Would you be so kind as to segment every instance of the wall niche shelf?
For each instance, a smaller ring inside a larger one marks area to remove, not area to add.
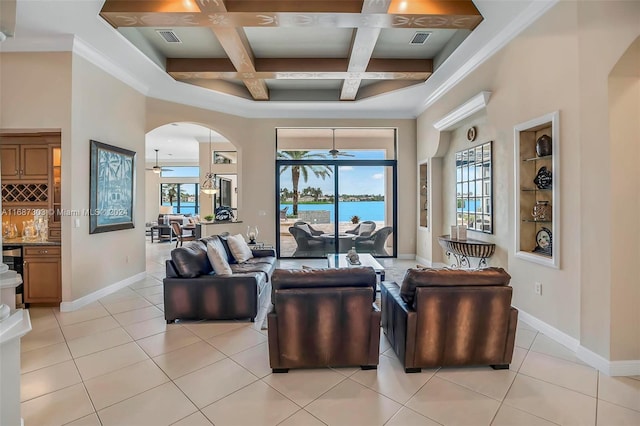
[[[428,227],[428,191],[427,168],[428,166],[426,162],[419,165],[419,197],[420,201],[419,208],[419,227]]]
[[[515,197],[515,257],[553,268],[560,268],[560,231],[559,220],[560,216],[559,169],[559,112],[557,111],[514,126],[514,138],[515,146],[514,153]],[[544,135],[551,136],[552,146],[550,155],[537,156],[536,149],[537,140]],[[539,202],[548,203],[548,214],[544,217],[533,217],[534,206]]]

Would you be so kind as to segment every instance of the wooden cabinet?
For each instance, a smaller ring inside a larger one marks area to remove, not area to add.
[[[0,159],[1,163],[0,167],[1,173],[1,179],[3,180],[19,179],[20,161],[20,145],[15,145],[3,145],[0,149]]]
[[[59,246],[25,246],[23,250],[24,261],[23,266],[24,301],[27,303],[59,303],[61,300],[61,251]]]
[[[2,180],[8,180],[46,181],[49,177],[49,146],[45,144],[30,144],[3,144],[1,148],[1,160]]]
[[[547,266],[559,268],[560,239],[559,224],[560,207],[559,184],[559,113],[555,112],[515,126],[515,208],[516,228],[515,253],[516,257]],[[542,138],[551,138],[551,152],[537,152],[536,146]]]

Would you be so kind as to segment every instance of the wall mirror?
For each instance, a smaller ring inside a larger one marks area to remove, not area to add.
[[[456,219],[458,225],[467,225],[469,230],[493,234],[492,172],[492,141],[487,143],[457,152],[455,156],[456,166]]]

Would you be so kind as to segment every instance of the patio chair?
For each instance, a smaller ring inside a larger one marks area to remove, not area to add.
[[[357,251],[364,253],[371,253],[372,255],[387,256],[389,255],[384,247],[387,239],[393,231],[393,227],[383,227],[368,237],[358,236],[355,237],[355,246]]]
[[[324,234],[324,231],[316,229],[307,222],[303,221],[296,221],[293,226],[296,227],[296,226],[307,225],[309,228],[311,232],[311,235],[316,236],[318,236]]]
[[[345,231],[345,233],[357,235],[367,237],[371,235],[374,231],[376,227],[376,223],[372,221],[364,221],[360,223],[353,229]],[[362,233],[361,231],[362,228]]]
[[[323,256],[325,253],[325,239],[319,236],[313,235],[305,229],[299,226],[295,226],[289,227],[289,231],[295,239],[297,244],[297,247],[293,255],[295,257],[308,257]]]
[[[279,217],[281,221],[283,221],[287,219],[287,212],[289,207],[287,206],[284,207],[284,208],[280,210],[280,215]]]

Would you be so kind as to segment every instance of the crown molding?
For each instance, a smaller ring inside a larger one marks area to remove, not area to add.
[[[432,125],[439,131],[444,131],[452,129],[460,122],[466,118],[479,111],[485,109],[491,95],[491,92],[487,91],[482,91],[477,95],[470,99],[466,102],[450,112],[445,116]]]
[[[422,106],[417,113],[419,115],[467,77],[473,71],[479,66],[500,50],[552,7],[560,0],[540,0],[531,2],[529,6],[499,32],[489,41],[478,47],[476,53],[469,58],[465,63],[457,67],[446,80],[435,88],[426,99]],[[450,57],[439,69],[445,69]],[[433,78],[433,76],[424,83],[428,85]],[[459,45],[458,50],[463,47]],[[476,32],[480,28],[476,28]],[[482,22],[479,27],[483,25]],[[438,70],[433,73],[436,74]]]
[[[136,78],[121,67],[117,66],[114,61],[109,60],[105,55],[98,51],[75,35],[73,42],[72,52],[85,59],[104,71],[146,96],[149,92],[149,87]]]

